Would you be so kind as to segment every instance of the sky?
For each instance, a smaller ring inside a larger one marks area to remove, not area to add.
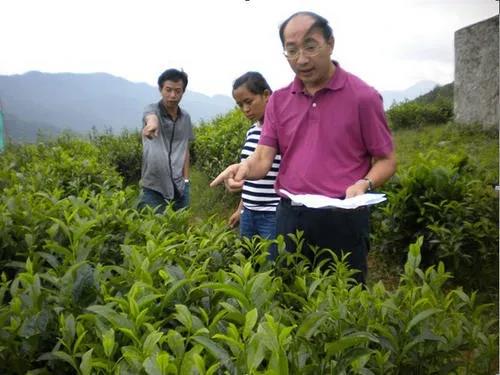
[[[156,85],[157,77],[167,68],[183,69],[190,76],[188,89],[212,96],[217,94],[230,95],[233,80],[248,70],[260,71],[274,89],[285,86],[293,79],[293,74],[283,54],[278,32],[279,25],[290,15],[298,11],[313,11],[328,19],[334,31],[335,46],[332,56],[345,69],[361,78],[380,91],[405,89],[422,80],[431,80],[443,85],[454,80],[454,32],[459,29],[498,14],[499,1],[493,0],[221,0],[2,0],[0,7],[0,75],[20,74],[34,70],[52,73],[62,72],[83,73],[105,72],[132,81]]]

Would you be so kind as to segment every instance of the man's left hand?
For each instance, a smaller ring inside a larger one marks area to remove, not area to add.
[[[365,194],[368,190],[369,186],[369,182],[366,180],[359,180],[354,184],[350,186],[346,189],[345,198],[351,198],[360,195]]]

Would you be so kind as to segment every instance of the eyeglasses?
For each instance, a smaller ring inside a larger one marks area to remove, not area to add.
[[[307,43],[301,48],[293,46],[286,47],[283,52],[284,56],[289,60],[294,60],[298,58],[301,51],[302,51],[303,56],[308,57],[313,57],[319,54],[321,49],[326,45],[326,43],[322,44],[312,43]]]

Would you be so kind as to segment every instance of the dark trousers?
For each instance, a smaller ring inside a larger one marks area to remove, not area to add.
[[[326,267],[334,261],[326,251],[318,258],[314,259],[314,254],[308,245],[331,249],[339,258],[342,252],[350,254],[347,260],[351,268],[361,271],[353,276],[359,282],[364,284],[367,273],[367,255],[369,248],[369,209],[365,207],[351,210],[343,209],[318,209],[292,205],[289,199],[282,198],[277,209],[277,235],[284,234],[287,251],[296,252],[295,244],[286,234],[294,233],[298,230],[304,231],[304,245],[301,252],[313,263],[326,259]]]
[[[170,201],[164,198],[162,194],[154,190],[146,188],[142,188],[141,194],[139,198],[138,209],[140,210],[147,206],[154,208],[157,213],[163,213]],[[173,209],[176,211],[188,207],[189,203],[190,195],[190,191],[189,183],[186,183],[184,193],[181,197],[176,190],[176,193],[173,199]]]

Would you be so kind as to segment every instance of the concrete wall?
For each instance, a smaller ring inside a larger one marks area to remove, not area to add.
[[[455,32],[455,66],[454,89],[454,113],[456,122],[466,124],[480,124],[485,128],[499,127],[499,84],[500,80],[499,73],[499,19],[498,15],[459,30]]]

